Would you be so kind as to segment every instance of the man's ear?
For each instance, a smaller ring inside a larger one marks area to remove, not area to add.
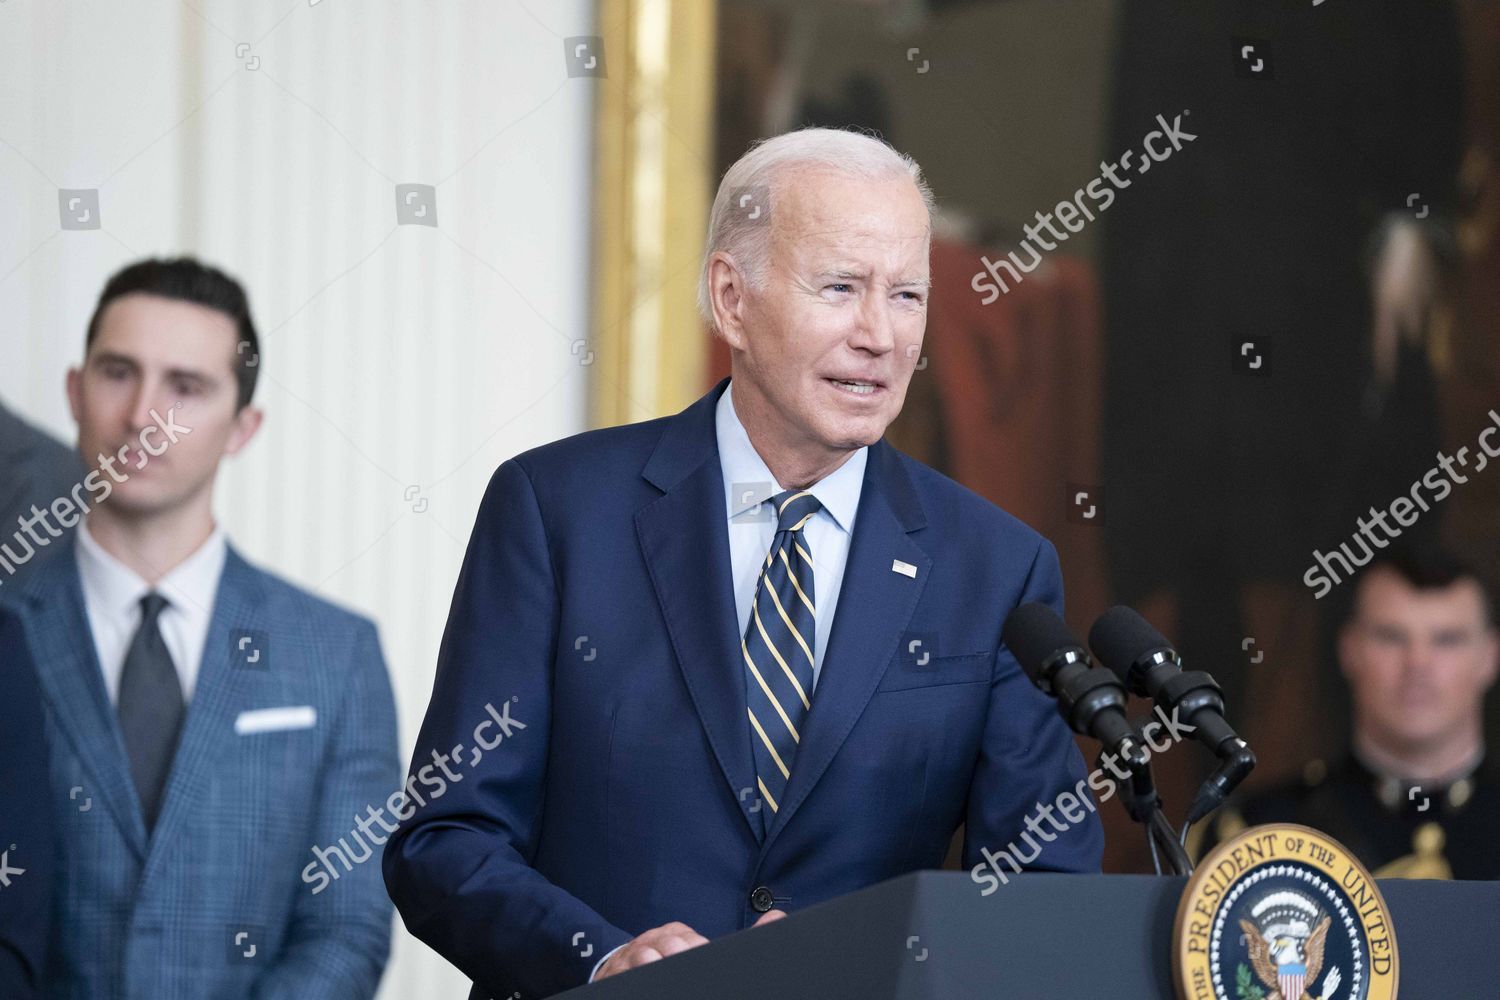
[[[264,411],[256,407],[247,405],[239,410],[235,415],[232,429],[225,447],[225,455],[234,455],[244,447],[254,436],[263,422]]]
[[[82,372],[80,367],[74,367],[67,371],[65,381],[65,389],[68,400],[71,415],[76,424],[81,425],[81,412]]]
[[[708,283],[710,303],[715,332],[734,350],[743,350],[745,337],[743,319],[746,300],[746,283],[743,273],[731,255],[725,251],[719,250],[710,255],[708,267]]]

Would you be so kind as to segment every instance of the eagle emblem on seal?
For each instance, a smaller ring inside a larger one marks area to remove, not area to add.
[[[1323,971],[1325,944],[1332,920],[1314,901],[1296,890],[1281,890],[1268,894],[1251,908],[1252,919],[1241,919],[1240,924],[1254,974],[1269,991],[1264,1000],[1334,1000],[1343,975],[1337,967],[1330,968],[1318,994],[1311,993],[1307,986],[1317,983]]]

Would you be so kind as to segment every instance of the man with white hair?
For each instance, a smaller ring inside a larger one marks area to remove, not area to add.
[[[1059,871],[1097,871],[1103,842],[1078,749],[1048,700],[1032,687],[999,637],[1006,615],[1020,603],[1042,600],[1061,611],[1062,583],[1054,547],[1007,513],[884,443],[919,357],[926,317],[931,198],[916,164],[877,139],[851,132],[811,128],[761,142],[727,171],[714,202],[699,294],[705,316],[732,351],[732,377],[678,415],[574,436],[505,461],[489,483],[454,596],[431,703],[413,756],[414,768],[443,756],[467,761],[488,706],[508,705],[506,739],[408,821],[385,848],[385,881],[407,926],[475,981],[472,997],[541,996],[615,974],[915,869],[939,867],[956,828],[965,823],[964,865],[977,866],[1029,828],[1042,843],[1021,865]]]

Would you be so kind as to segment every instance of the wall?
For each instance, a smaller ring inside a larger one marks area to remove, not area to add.
[[[0,398],[67,441],[74,438],[63,392],[64,372],[81,358],[84,326],[107,275],[137,257],[187,251],[222,266],[246,283],[263,340],[259,402],[269,414],[259,438],[220,473],[217,509],[235,544],[253,561],[372,617],[379,623],[400,712],[402,753],[408,753],[429,697],[438,641],[477,504],[494,466],[523,449],[583,429],[588,371],[571,345],[586,337],[592,80],[567,76],[563,38],[592,33],[593,5],[581,0],[423,4],[337,0],[69,2],[0,0],[0,269]],[[382,997],[464,995],[464,978],[399,928]],[[434,185],[437,227],[397,224],[396,184]],[[58,189],[97,189],[99,229],[61,231]]]

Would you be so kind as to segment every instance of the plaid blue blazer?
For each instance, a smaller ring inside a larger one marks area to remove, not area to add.
[[[9,598],[20,613],[44,694],[50,772],[35,775],[36,807],[52,809],[56,836],[53,918],[46,964],[45,997],[73,1000],[351,1000],[373,997],[388,954],[392,907],[381,884],[377,845],[371,863],[353,861],[319,892],[302,876],[315,848],[345,842],[356,860],[356,819],[384,801],[401,784],[392,693],[374,625],[250,566],[232,547],[227,555],[202,661],[156,828],[148,838],[90,632],[71,536]]]

